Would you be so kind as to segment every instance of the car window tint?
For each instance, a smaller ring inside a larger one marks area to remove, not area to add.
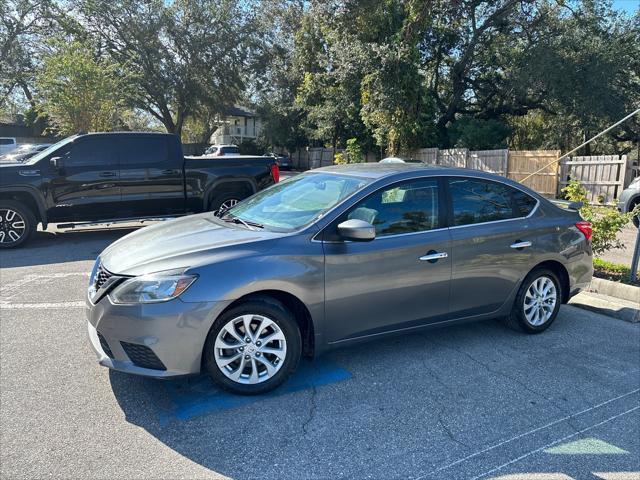
[[[514,213],[511,202],[511,188],[499,183],[477,179],[459,178],[450,178],[449,182],[453,211],[453,225],[458,226],[514,218]]]
[[[537,203],[537,200],[532,197],[524,192],[516,189],[512,189],[512,196],[516,213],[520,216],[525,217],[529,215],[532,211]]]
[[[349,219],[357,218],[368,222],[375,226],[377,236],[382,236],[431,230],[438,227],[438,187],[437,180],[430,179],[412,181],[378,191],[357,205],[348,215]]]
[[[239,148],[237,147],[223,147],[222,149],[223,153],[228,154],[235,154],[239,153]]]
[[[108,168],[117,168],[117,160],[114,154],[113,140],[106,138],[92,138],[88,137],[78,141],[71,146],[70,154],[65,161],[65,164],[72,167],[77,167],[92,166]]]
[[[13,139],[1,138],[0,139],[0,145],[12,145],[16,142]]]
[[[163,136],[145,135],[147,136],[132,136],[124,135],[119,138],[120,154],[121,163],[124,169],[128,165],[145,165],[152,166],[156,165],[160,166],[168,162],[169,155],[167,138]]]

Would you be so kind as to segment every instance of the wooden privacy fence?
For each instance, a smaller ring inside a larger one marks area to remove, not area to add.
[[[621,157],[614,155],[604,155],[602,156],[574,157],[561,161],[560,169],[559,194],[562,187],[567,185],[570,179],[578,180],[586,188],[589,201],[593,203],[611,203],[617,198],[624,188],[627,159],[626,154]]]
[[[422,161],[427,164],[467,168],[480,170],[504,176],[519,182],[548,197],[556,197],[571,178],[578,180],[587,188],[589,200],[594,203],[613,203],[624,188],[627,168],[627,157],[612,155],[584,157],[574,157],[561,161],[560,165],[554,161],[562,155],[559,150],[511,151],[507,149],[472,151],[462,148],[451,149],[423,148],[400,153],[401,157]],[[292,156],[294,167],[301,169],[316,168],[332,164],[336,153],[343,150],[322,148],[310,148],[295,152]],[[367,162],[378,162],[376,154],[369,153],[366,158]]]
[[[559,150],[538,150],[536,151],[509,151],[508,160],[507,177],[523,184],[545,196],[554,197],[558,194],[558,164],[554,162],[561,154]],[[541,169],[541,171],[529,177],[528,176]]]
[[[407,152],[405,156],[428,164],[477,169],[505,176],[507,169],[508,153],[508,149],[498,150],[470,151],[467,149],[449,149],[425,148]]]
[[[291,156],[292,162],[295,169],[306,170],[326,166],[333,165],[335,154],[343,151],[342,149],[320,148],[309,148],[295,151]]]

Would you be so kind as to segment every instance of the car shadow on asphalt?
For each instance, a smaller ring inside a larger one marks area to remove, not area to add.
[[[110,229],[83,231],[67,231],[60,233],[54,233],[46,231],[39,231],[22,247],[2,251],[0,263],[0,268],[11,268],[64,263],[85,260],[93,260],[109,245],[135,229],[129,228],[110,228]]]
[[[329,408],[327,401],[338,404],[337,409],[370,408],[378,401],[363,390],[382,385],[385,407],[371,410],[371,419],[378,419],[382,425],[392,423],[402,417],[402,413],[385,403],[393,403],[395,394],[394,375],[388,371],[382,372],[377,351],[393,364],[405,365],[406,369],[421,368],[426,335],[431,346],[442,352],[449,349],[438,345],[452,336],[474,337],[483,329],[490,337],[496,333],[503,339],[523,337],[491,321],[441,328],[410,336],[396,336],[334,351],[314,360],[302,360],[298,371],[276,391],[260,396],[238,396],[219,390],[206,375],[174,380],[159,380],[136,377],[114,371],[109,372],[112,390],[128,422],[139,426],[172,449],[206,468],[232,478],[253,478],[262,467],[266,471],[277,465],[290,469],[304,460],[291,459],[291,451],[298,442],[313,449],[312,423],[317,410]],[[404,392],[397,398],[407,412],[415,408],[442,409],[440,402],[414,392],[405,397]],[[332,444],[333,428],[328,428],[315,439],[325,447]],[[352,424],[348,428],[358,427],[362,419],[349,419],[345,412],[339,412],[335,417]],[[252,431],[265,432],[260,444],[251,446]],[[243,454],[237,450],[239,444],[244,444],[244,454],[252,458],[251,468],[243,464]],[[432,381],[427,375],[418,380],[418,389]],[[436,425],[435,429],[446,439],[450,434]],[[279,419],[263,415],[271,408]],[[232,451],[225,451],[225,441],[231,441],[235,446],[227,445]],[[367,452],[373,448],[362,444],[358,447]],[[353,459],[351,467],[357,468],[357,460]],[[459,447],[452,441],[451,451]],[[320,400],[320,391],[325,395],[324,400]],[[342,365],[350,365],[354,373]],[[382,373],[376,381],[376,372]]]

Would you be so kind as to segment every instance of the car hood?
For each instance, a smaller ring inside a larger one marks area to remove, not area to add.
[[[100,256],[103,267],[111,273],[136,276],[156,272],[177,269],[185,269],[209,263],[257,253],[259,248],[263,254],[266,248],[263,242],[279,238],[283,234],[260,230],[250,230],[240,226],[231,225],[227,226],[216,221],[210,212],[186,217],[143,228],[125,236],[105,249]]]

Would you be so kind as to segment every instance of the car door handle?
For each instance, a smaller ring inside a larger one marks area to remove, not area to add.
[[[515,249],[522,249],[528,247],[529,247],[533,244],[529,241],[517,241],[517,242],[510,245],[510,248]]]
[[[114,177],[116,176],[116,172],[110,171],[104,171],[99,173],[99,176],[103,178],[107,178]]]
[[[437,260],[447,258],[448,254],[445,252],[441,252],[429,251],[426,255],[419,257],[420,262],[421,261],[427,261],[431,263],[435,263]]]

